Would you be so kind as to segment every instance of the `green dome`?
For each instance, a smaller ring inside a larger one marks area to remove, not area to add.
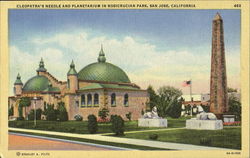
[[[23,91],[42,91],[46,89],[46,87],[47,89],[50,83],[48,79],[49,78],[47,78],[43,76],[35,76],[33,77],[26,82],[23,88]]]
[[[106,60],[105,54],[103,50],[103,48],[101,45],[101,49],[99,53],[98,62],[88,65],[78,72],[78,79],[83,80],[103,81],[106,82],[115,82],[130,83],[130,81],[128,77],[124,71],[120,68],[110,63],[107,63]]]
[[[91,80],[98,81],[113,82],[117,82],[130,83],[130,81],[128,77],[124,71],[120,68],[110,63],[104,62],[95,62],[97,63],[93,63],[83,68],[78,74],[78,79],[83,80]]]

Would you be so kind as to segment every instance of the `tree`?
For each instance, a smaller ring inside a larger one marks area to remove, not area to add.
[[[155,106],[157,105],[159,97],[156,93],[152,86],[150,84],[147,89],[147,91],[149,95],[149,103],[148,101],[147,106],[149,106],[150,110]]]
[[[23,117],[23,106],[22,108],[19,104],[18,109],[18,116],[21,120],[25,119]]]
[[[191,105],[189,104],[185,106],[185,113],[189,115],[191,114]]]
[[[51,106],[51,104],[47,104],[46,112],[45,110],[43,113],[45,116],[46,114],[46,120],[51,121],[55,121],[57,118],[56,114],[53,103]]]
[[[13,106],[11,106],[8,111],[8,116],[13,116],[14,114],[14,110]]]
[[[58,105],[58,116],[57,114],[59,121],[68,121],[68,115],[67,111],[65,107],[65,103],[63,102],[59,102]]]
[[[44,111],[46,111],[47,107],[47,103],[45,101],[44,103]]]
[[[31,101],[29,97],[24,97],[20,98],[19,104],[20,108],[23,108],[24,106],[25,110],[25,117],[26,115],[26,107],[30,106],[31,105]]]
[[[177,98],[180,98],[182,94],[181,90],[175,88],[170,86],[163,86],[158,89],[159,98],[156,105],[157,107],[159,116],[164,117],[167,115],[175,117],[179,115],[179,114],[177,115],[176,113],[180,113],[181,115],[181,100]],[[170,113],[175,112],[173,115]]]
[[[173,118],[179,118],[181,115],[182,108],[181,110],[182,106],[182,101],[181,101],[178,99],[173,99],[173,101],[170,105],[170,106],[167,111],[167,115]]]
[[[92,134],[96,133],[98,129],[97,119],[95,115],[92,114],[88,116],[88,131]]]
[[[229,110],[228,112],[236,116],[236,120],[241,120],[241,104],[239,100],[234,96],[230,96],[229,99],[229,104],[228,102],[229,106]]]
[[[202,105],[201,103],[201,106],[205,112],[210,112],[210,106]]]
[[[163,86],[159,88],[158,91],[159,96],[164,98],[166,100],[171,100],[181,97],[182,93],[182,91],[178,89],[171,86]]]

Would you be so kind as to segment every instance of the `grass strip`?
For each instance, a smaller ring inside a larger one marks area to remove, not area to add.
[[[150,140],[149,136],[154,134],[159,136],[158,137],[157,141],[175,143],[188,144],[205,146],[212,147],[219,147],[223,148],[236,149],[240,150],[241,148],[241,128],[239,127],[232,127],[230,128],[225,128],[221,130],[202,130],[184,129],[180,129],[161,131],[146,131],[142,133],[128,133],[123,137],[126,138],[139,139],[146,140]],[[205,142],[202,140],[206,140]]]
[[[95,144],[106,145],[117,147],[121,147],[133,149],[138,150],[174,150],[172,149],[159,148],[144,146],[134,145],[130,144],[118,143],[102,141],[89,139],[83,138],[79,138],[64,136],[51,135],[47,134],[42,134],[30,132],[26,132],[18,131],[9,130],[9,132],[16,133],[28,134],[32,135],[48,137],[55,138],[70,140],[75,141],[91,143]]]

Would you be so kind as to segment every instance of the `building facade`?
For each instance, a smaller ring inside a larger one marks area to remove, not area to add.
[[[131,82],[126,73],[120,68],[110,63],[106,62],[106,58],[102,47],[98,57],[98,62],[90,64],[83,68],[77,73],[74,62],[71,63],[67,76],[67,81],[60,81],[46,70],[43,60],[41,59],[36,76],[32,77],[24,84],[22,82],[19,73],[14,84],[14,96],[9,97],[9,108],[13,107],[14,111],[14,117],[18,117],[18,106],[21,97],[29,97],[31,100],[31,105],[24,109],[23,116],[26,117],[30,110],[35,108],[36,109],[40,108],[44,111],[44,103],[53,104],[56,106],[60,101],[64,102],[69,116],[69,120],[74,120],[74,115],[80,114],[85,121],[89,115],[94,113],[98,118],[98,112],[103,108],[109,109],[109,115],[119,115],[126,119],[126,114],[130,112],[132,113],[132,120],[136,120],[141,117],[141,112],[146,110],[146,103],[150,100],[146,90],[142,90],[139,86]]]

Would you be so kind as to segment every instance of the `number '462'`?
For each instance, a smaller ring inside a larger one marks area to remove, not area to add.
[[[234,7],[239,8],[237,7],[241,7],[241,4],[234,4]]]

